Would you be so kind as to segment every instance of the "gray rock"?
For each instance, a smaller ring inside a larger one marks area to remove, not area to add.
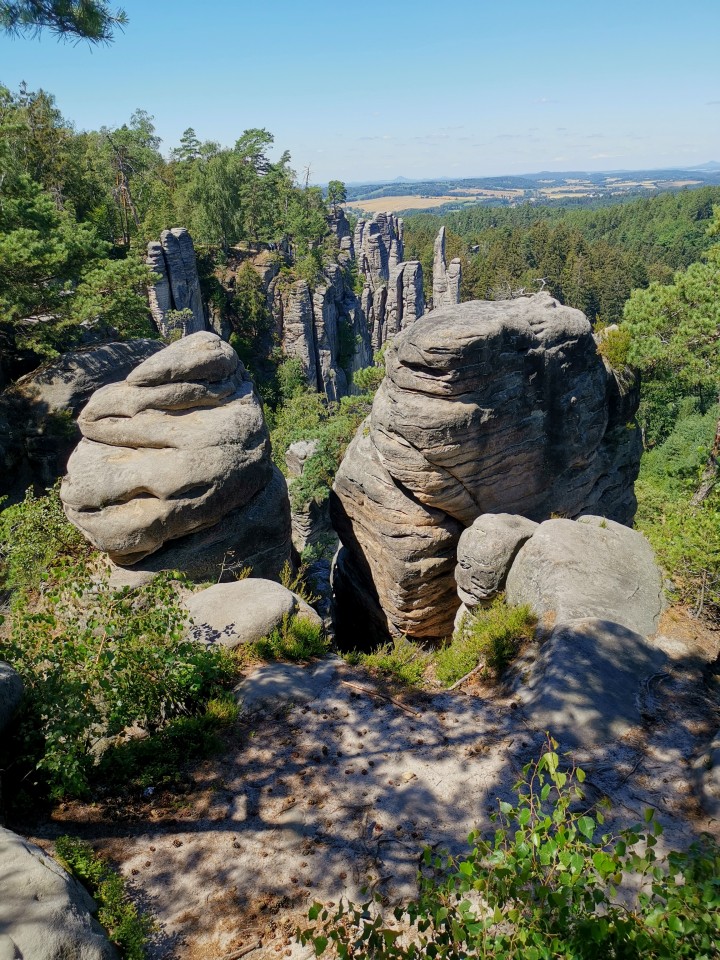
[[[80,431],[67,417],[75,419],[94,391],[101,387],[124,379],[135,366],[164,348],[162,343],[146,338],[124,342],[99,344],[71,352],[23,377],[0,395],[0,461],[6,469],[0,471],[0,494],[21,495],[33,482],[48,487],[64,472],[69,455],[80,438]]]
[[[285,461],[288,471],[290,477],[294,478],[301,477],[307,460],[315,454],[319,448],[319,442],[316,438],[309,440],[299,440],[289,445],[285,455]]]
[[[377,338],[380,346],[424,314],[423,276],[420,261],[411,261],[404,263],[400,263],[391,269],[388,287],[385,317]]]
[[[612,621],[644,636],[655,633],[663,605],[662,578],[649,543],[642,534],[618,523],[595,516],[583,516],[576,521],[557,519],[545,521],[519,551],[507,577],[506,598],[511,605],[529,604],[538,617],[553,612],[558,623],[583,618],[594,617]]]
[[[68,462],[68,474],[60,489],[66,515],[96,547],[123,565],[136,563],[168,542],[217,524],[225,515],[249,504],[270,482],[272,470],[268,432],[252,383],[233,350],[213,334],[201,332],[179,340],[135,369],[124,382],[97,390],[78,420],[84,436]]]
[[[321,626],[322,620],[307,604],[280,584],[269,580],[250,578],[229,583],[218,584],[193,594],[185,601],[193,624],[190,635],[197,641],[208,644],[218,644],[230,648],[257,641],[268,635],[281,624],[284,617],[297,614]]]
[[[720,819],[720,731],[718,731],[710,742],[707,748],[693,764],[696,777],[700,803],[704,811],[708,816],[717,820]]]
[[[207,528],[167,542],[162,548],[129,567],[111,564],[111,587],[134,586],[149,582],[158,572],[178,570],[195,582],[234,581],[234,574],[248,566],[256,577],[278,578],[292,551],[290,506],[286,482],[281,472],[273,466],[269,483],[245,505],[224,515],[221,521]]]
[[[283,352],[285,356],[299,359],[302,365],[303,371],[309,385],[317,388],[318,378],[317,359],[312,298],[307,281],[299,280],[291,286],[283,303],[282,340]]]
[[[453,259],[448,267],[446,260],[445,248],[446,244],[446,228],[442,226],[435,241],[434,248],[433,271],[433,310],[441,307],[460,303],[461,263],[459,259]]]
[[[665,654],[649,645],[643,636],[607,619],[583,618],[559,624],[542,647],[521,695],[529,725],[536,730],[549,732],[564,748],[590,748],[618,740],[642,723],[644,681],[664,668]]]
[[[330,401],[337,401],[348,392],[347,376],[340,365],[340,336],[339,323],[348,321],[339,314],[343,296],[343,282],[341,269],[336,263],[325,267],[325,274],[328,284],[317,287],[313,295],[313,316],[319,380],[318,387]]]
[[[539,528],[538,524],[524,517],[508,514],[482,514],[462,534],[458,543],[455,576],[460,600],[470,611],[479,604],[490,600],[503,590],[509,569],[520,548]]]
[[[461,532],[483,513],[512,513],[540,522],[556,512],[572,517],[591,512],[628,524],[634,515],[633,485],[641,455],[640,432],[631,424],[636,402],[633,384],[619,381],[598,356],[589,321],[579,311],[564,307],[545,293],[533,297],[501,302],[471,302],[434,310],[400,332],[386,352],[386,376],[377,393],[370,418],[348,449],[335,481],[330,515],[347,553],[337,567],[336,599],[339,612],[345,603],[357,609],[353,588],[363,594],[362,611],[374,607],[373,623],[385,623],[388,632],[431,638],[450,634],[458,602],[454,579],[455,552]]]
[[[23,684],[20,675],[6,662],[0,660],[0,733],[7,726],[21,702],[23,691]]]
[[[169,335],[175,327],[167,318],[168,311],[190,310],[191,316],[181,331],[183,335],[189,335],[206,329],[205,316],[203,307],[195,254],[192,239],[185,227],[162,231],[160,241],[148,243],[146,262],[159,279],[149,292],[149,301],[152,318],[163,337]]]
[[[283,703],[291,703],[296,704],[310,701],[318,697],[332,680],[336,671],[337,660],[333,658],[326,658],[315,664],[306,666],[295,664],[274,662],[263,665],[236,686],[234,692],[244,711],[249,712]]]
[[[117,960],[117,952],[92,914],[96,911],[96,904],[82,886],[38,847],[7,829],[0,828],[0,946],[6,956],[37,960]]]

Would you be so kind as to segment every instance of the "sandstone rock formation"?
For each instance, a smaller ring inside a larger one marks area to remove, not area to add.
[[[462,534],[458,543],[455,576],[459,598],[468,610],[494,598],[504,588],[508,572],[520,548],[539,528],[538,524],[521,516],[499,513],[481,515]]]
[[[506,599],[512,605],[529,604],[539,618],[551,611],[559,624],[576,619],[593,617],[616,623],[644,637],[656,632],[663,605],[662,579],[651,546],[641,533],[602,517],[586,515],[577,520],[553,519],[543,522],[519,550],[507,576]]]
[[[47,487],[64,473],[68,456],[80,438],[80,432],[73,422],[94,391],[101,387],[124,379],[136,365],[163,348],[163,343],[154,340],[141,339],[124,342],[100,344],[71,352],[23,377],[0,395],[0,466],[0,494],[21,495],[34,481]]]
[[[342,207],[337,207],[332,212],[329,218],[329,223],[330,229],[336,238],[341,255],[351,259],[355,259],[355,251],[353,239],[353,232],[351,231],[350,224]]]
[[[150,310],[154,321],[160,333],[165,337],[177,327],[167,320],[168,311],[190,310],[193,316],[183,325],[182,334],[187,335],[205,330],[206,326],[193,241],[186,228],[175,228],[162,232],[160,240],[148,243],[146,263],[160,278],[149,291]]]
[[[183,547],[193,553],[193,544],[187,545],[186,537],[222,524],[225,534],[230,521],[242,526],[271,487],[274,476],[267,429],[251,380],[232,348],[212,333],[201,332],[182,339],[137,366],[122,383],[102,388],[93,395],[78,421],[84,437],[71,457],[60,492],[67,516],[94,545],[122,565],[134,565],[169,542],[184,538]],[[267,505],[277,541],[287,540],[288,507],[282,500]],[[285,487],[274,482],[277,495]],[[255,540],[251,528],[243,534]],[[263,544],[255,542],[254,549],[263,549]]]
[[[458,540],[463,530],[483,513],[514,513],[539,522],[558,512],[571,517],[593,512],[628,524],[635,511],[633,484],[641,457],[639,431],[628,426],[636,401],[629,386],[620,382],[597,354],[589,323],[581,312],[562,306],[546,294],[511,301],[466,303],[434,310],[402,332],[388,349],[386,378],[377,393],[369,421],[356,435],[338,472],[331,501],[331,517],[344,547],[334,569],[339,614],[370,618],[380,633],[440,638],[450,633],[458,601],[453,574]]]
[[[419,261],[407,261],[399,264],[390,271],[384,314],[384,318],[379,318],[371,329],[372,348],[377,351],[387,340],[392,338],[424,314],[425,310],[422,267]]]
[[[391,268],[402,262],[404,258],[404,248],[403,237],[404,225],[403,220],[390,213],[376,213],[371,220],[359,219],[356,225],[354,235],[354,249],[359,271],[364,275],[373,292],[388,282]]]
[[[104,931],[92,916],[96,911],[96,904],[82,886],[40,848],[7,829],[0,827],[0,953],[3,958],[25,958],[29,960],[63,960],[74,958],[85,960],[117,960],[118,955]]]
[[[308,620],[318,627],[323,626],[320,617],[304,600],[280,584],[269,580],[253,578],[222,584],[217,584],[191,595],[185,602],[192,621],[191,635],[193,639],[209,645],[216,644],[231,648],[244,644],[255,642],[268,635],[281,624],[285,616],[298,615]]]
[[[293,545],[300,555],[307,547],[321,544],[338,543],[330,522],[328,500],[319,503],[313,500],[301,509],[293,506],[291,513]],[[302,476],[308,461],[320,448],[317,440],[301,440],[289,445],[285,455],[285,462],[290,480],[289,485],[292,490],[292,481]]]
[[[448,305],[460,303],[461,261],[457,258],[453,259],[448,267],[446,260],[445,248],[446,244],[446,228],[442,226],[435,241],[434,248],[433,271],[433,309]]]

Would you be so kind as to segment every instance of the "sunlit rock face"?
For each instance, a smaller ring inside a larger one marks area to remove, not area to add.
[[[454,576],[457,545],[461,532],[483,513],[509,513],[540,522],[554,513],[573,518],[587,512],[630,524],[635,508],[633,485],[639,465],[640,437],[632,422],[638,399],[633,382],[620,380],[598,355],[589,322],[580,311],[562,306],[546,294],[495,303],[476,301],[434,309],[399,334],[387,351],[386,376],[376,396],[371,415],[350,446],[337,475],[331,500],[331,518],[344,546],[334,568],[338,615],[354,622],[361,616],[371,632],[437,638],[450,634],[459,602]]]
[[[68,517],[96,547],[121,564],[134,564],[169,542],[216,525],[227,515],[249,505],[270,483],[273,475],[267,426],[250,378],[233,349],[214,334],[202,332],[183,338],[137,366],[124,381],[96,391],[78,419],[83,438],[71,457],[60,494]]]

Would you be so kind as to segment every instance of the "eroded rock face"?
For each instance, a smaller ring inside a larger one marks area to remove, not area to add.
[[[589,321],[579,311],[562,306],[547,294],[501,302],[471,302],[435,310],[401,332],[387,352],[386,377],[377,393],[370,418],[350,446],[336,478],[330,512],[345,549],[336,567],[335,585],[339,611],[357,602],[349,597],[354,588],[362,594],[361,606],[386,633],[438,638],[450,634],[458,601],[453,574],[459,534],[483,513],[513,513],[541,522],[555,512],[572,517],[585,513],[602,514],[623,523],[631,522],[635,506],[633,488],[640,457],[640,432],[626,426],[634,410],[630,387],[621,385],[596,352]]]
[[[186,335],[205,330],[206,326],[193,241],[186,228],[175,228],[162,232],[160,240],[148,243],[146,262],[153,272],[159,275],[159,279],[149,291],[149,303],[154,322],[162,335],[166,336],[176,328],[167,318],[168,311],[190,310],[192,315],[184,325],[181,332]]]
[[[435,241],[434,248],[433,271],[433,309],[437,309],[443,306],[460,303],[461,265],[459,258],[453,259],[448,266],[446,259],[445,247],[446,243],[446,228],[442,226]]]
[[[122,383],[105,387],[94,394],[78,420],[84,437],[70,458],[60,493],[67,516],[94,545],[120,564],[134,564],[169,542],[216,525],[227,514],[249,506],[271,481],[272,473],[268,433],[252,381],[232,348],[213,334],[201,332],[180,340],[136,367]]]
[[[504,588],[508,572],[514,559],[521,547],[539,528],[538,524],[524,517],[508,514],[482,514],[462,534],[458,543],[455,575],[459,598],[469,611],[480,604],[493,599]]]

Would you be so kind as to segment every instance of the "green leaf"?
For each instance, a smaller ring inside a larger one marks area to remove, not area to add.
[[[588,840],[592,840],[596,827],[595,821],[590,816],[583,816],[578,819],[577,824],[578,829]]]

